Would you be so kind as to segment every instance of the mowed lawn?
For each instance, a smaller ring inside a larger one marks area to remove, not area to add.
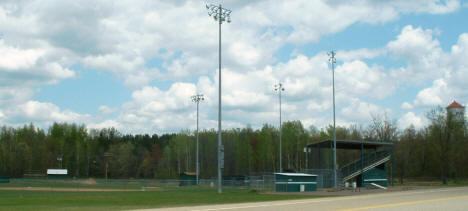
[[[1,190],[0,191],[0,210],[52,210],[56,209],[65,210],[119,210],[132,209],[155,208],[183,206],[230,203],[266,201],[311,198],[318,196],[265,194],[236,189],[225,189],[222,194],[217,194],[216,189],[188,189],[171,190],[167,191],[146,191],[124,192],[72,192],[50,191]]]

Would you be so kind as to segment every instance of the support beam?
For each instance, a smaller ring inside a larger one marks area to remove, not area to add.
[[[391,186],[394,187],[394,174],[393,170],[394,164],[394,147],[392,147],[391,150],[391,168],[390,166],[391,174]]]
[[[364,146],[361,142],[361,186],[365,185],[364,184],[364,177],[363,173],[365,172],[363,172],[364,168]]]

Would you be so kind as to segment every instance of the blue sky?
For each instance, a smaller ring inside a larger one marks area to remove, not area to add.
[[[365,126],[376,116],[390,118],[402,129],[412,125],[421,127],[428,123],[424,115],[435,106],[445,106],[455,100],[464,105],[468,103],[468,86],[465,81],[468,70],[468,33],[463,21],[468,19],[468,2],[455,0],[387,1],[322,1],[318,0],[276,1],[208,1],[207,3],[221,3],[232,11],[232,23],[223,25],[223,129],[250,126],[259,129],[264,123],[277,125],[278,111],[277,95],[273,89],[274,84],[282,82],[286,89],[283,95],[283,120],[301,120],[307,128],[312,125],[321,128],[331,123],[331,71],[326,52],[333,50],[337,52],[336,82],[337,100],[337,124],[347,126],[353,124]],[[195,105],[189,97],[199,92],[206,96],[200,107],[200,127],[208,129],[217,127],[217,71],[218,25],[208,16],[203,1],[98,1],[84,0],[72,2],[50,0],[38,2],[20,1],[1,1],[0,6],[0,51],[4,56],[0,60],[0,124],[14,127],[31,122],[45,129],[54,122],[72,122],[86,125],[90,128],[114,127],[126,133],[157,133],[174,132],[195,127]]]

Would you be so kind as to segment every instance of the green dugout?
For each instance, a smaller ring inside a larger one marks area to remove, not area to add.
[[[317,189],[317,175],[301,173],[275,173],[275,188],[276,192],[303,192],[316,191]]]
[[[9,183],[10,181],[10,177],[8,176],[4,176],[0,175],[0,183]]]
[[[184,172],[179,175],[179,186],[189,186],[196,185],[196,172]]]

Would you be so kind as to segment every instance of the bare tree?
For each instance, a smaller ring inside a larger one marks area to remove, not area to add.
[[[372,115],[372,122],[369,126],[367,131],[366,132],[366,138],[372,140],[380,141],[385,142],[394,142],[399,139],[398,138],[398,130],[396,124],[394,120],[389,120],[386,114],[384,114],[383,117],[379,115]]]

